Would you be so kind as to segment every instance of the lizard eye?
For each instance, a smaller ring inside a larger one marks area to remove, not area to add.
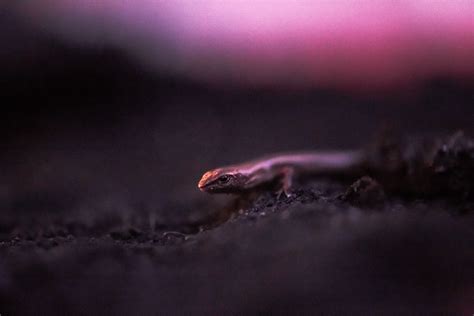
[[[226,175],[224,175],[218,178],[219,185],[220,184],[225,184],[229,182],[230,180],[230,176]]]

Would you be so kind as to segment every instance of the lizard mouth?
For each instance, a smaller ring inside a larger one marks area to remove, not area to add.
[[[215,193],[220,192],[214,186],[207,184],[198,184],[198,188],[203,192],[210,193]]]
[[[222,191],[214,185],[213,184],[212,182],[205,181],[205,178],[203,182],[203,180],[199,181],[198,186],[198,187],[202,192],[211,193],[218,193]]]
[[[206,191],[206,184],[201,180],[198,184],[198,188],[202,191],[204,191],[202,192]]]

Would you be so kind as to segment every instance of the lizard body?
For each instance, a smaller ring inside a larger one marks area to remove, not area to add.
[[[244,163],[214,169],[205,173],[202,177],[198,184],[199,190],[210,193],[240,193],[249,191],[259,186],[271,183],[279,179],[281,186],[279,193],[284,193],[289,196],[293,178],[296,175],[328,175],[345,173],[355,170],[363,161],[363,153],[360,151],[329,151],[327,152],[304,152],[296,153],[278,154],[267,156]]]

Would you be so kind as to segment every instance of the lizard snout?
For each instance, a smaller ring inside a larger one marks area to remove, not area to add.
[[[209,171],[204,174],[198,183],[198,187],[201,191],[205,191],[205,187],[207,186],[209,178],[211,178],[213,176],[213,172]]]

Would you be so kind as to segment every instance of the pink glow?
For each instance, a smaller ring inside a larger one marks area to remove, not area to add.
[[[203,80],[257,84],[320,85],[364,88],[392,86],[437,75],[474,77],[474,0],[437,1],[433,0],[368,1],[358,0],[311,1],[281,0],[265,1],[223,0],[191,0],[173,1],[143,0],[138,2],[129,0],[46,0],[41,2],[28,1],[17,6],[17,11],[36,23],[71,40],[92,44],[102,42],[120,47],[148,63]]]

